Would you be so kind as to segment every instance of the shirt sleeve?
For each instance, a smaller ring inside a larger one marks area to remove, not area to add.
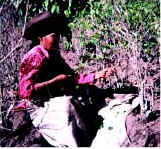
[[[33,93],[34,86],[31,80],[21,80],[19,83],[18,94],[21,99],[31,99],[32,91]]]
[[[20,77],[18,90],[18,94],[21,99],[31,99],[32,94],[34,90],[34,86],[33,81],[35,76],[38,75],[41,64],[42,63],[42,59],[39,59],[41,58],[33,54],[31,54],[24,58],[20,66]]]
[[[93,85],[94,84],[95,74],[96,73],[92,73],[88,74],[79,74],[77,78],[77,83],[80,84],[88,84]]]

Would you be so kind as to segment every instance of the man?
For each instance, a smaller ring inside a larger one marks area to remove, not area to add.
[[[47,12],[43,13],[33,18],[28,24],[29,27],[26,29],[26,34],[23,36],[32,39],[33,37],[31,31],[34,31],[33,34],[35,34],[35,32],[37,32],[38,35],[39,37],[37,37],[40,40],[40,45],[35,46],[33,49],[30,50],[24,57],[20,65],[20,79],[19,79],[19,90],[18,90],[18,94],[21,99],[29,99],[29,100],[32,100],[33,98],[36,98],[37,101],[40,98],[43,100],[42,98],[47,98],[49,96],[48,93],[49,88],[55,88],[55,89],[59,87],[61,88],[59,85],[60,83],[62,87],[64,85],[65,86],[67,84],[69,86],[70,83],[65,83],[65,80],[75,81],[77,84],[94,84],[94,82],[97,79],[101,78],[101,77],[107,77],[114,73],[114,68],[106,69],[100,72],[92,73],[91,74],[80,74],[78,75],[74,73],[74,71],[65,62],[63,59],[60,55],[57,45],[58,44],[58,38],[57,35],[55,33],[49,33],[52,32],[52,29],[49,30],[49,27],[51,27],[51,23],[50,26],[48,25],[50,21],[52,23],[51,20],[52,19],[52,15],[50,15],[50,13]],[[57,92],[57,94],[59,89],[56,90],[52,92]],[[35,39],[36,38],[36,35],[33,35]],[[37,31],[34,31],[34,29],[37,29]],[[47,26],[45,26],[43,27],[43,25],[47,25]],[[54,87],[54,84],[56,84],[56,86]],[[40,27],[43,27],[43,28],[40,28]],[[48,24],[46,22],[48,22]]]
[[[30,21],[24,36],[32,39],[32,30],[35,38],[40,39],[40,44],[31,49],[30,51],[25,54],[20,65],[20,73],[18,93],[19,97],[23,100],[14,108],[15,110],[24,109],[29,109],[30,116],[32,120],[35,127],[37,127],[44,137],[51,145],[64,146],[78,146],[73,136],[73,130],[72,126],[68,123],[70,106],[70,101],[71,97],[67,96],[60,97],[71,90],[73,84],[88,84],[93,85],[96,80],[103,77],[107,77],[113,74],[115,70],[113,68],[104,70],[99,72],[87,74],[75,74],[73,70],[68,66],[60,55],[58,47],[58,39],[57,32],[52,30],[52,16],[47,12],[39,15],[35,17]]]

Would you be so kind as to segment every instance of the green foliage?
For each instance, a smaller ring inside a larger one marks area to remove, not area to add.
[[[83,56],[88,56],[89,58],[89,53],[93,53],[96,49],[100,51],[103,55],[98,56],[92,56],[93,58],[98,59],[98,57],[105,57],[108,50],[114,50],[119,47],[126,49],[130,47],[130,43],[128,37],[126,36],[127,30],[131,32],[136,33],[138,39],[142,44],[143,50],[144,48],[148,55],[153,47],[154,48],[158,43],[154,41],[149,40],[153,37],[156,38],[159,34],[159,5],[157,0],[147,0],[143,1],[141,0],[137,0],[133,1],[131,0],[124,2],[120,0],[114,1],[107,1],[103,0],[99,1],[93,0],[88,0],[88,5],[83,9],[77,12],[75,16],[73,16],[73,20],[70,22],[69,26],[73,32],[79,32],[80,36],[79,41],[80,39],[80,45],[82,46],[82,50],[85,51]]]
[[[95,59],[102,59],[106,57],[106,53],[110,50],[114,50],[119,47],[125,49],[130,48],[130,42],[127,35],[133,33],[137,35],[137,39],[141,44],[144,50],[148,55],[152,52],[149,52],[158,45],[157,39],[159,36],[159,0],[126,0],[128,1],[118,0],[115,1],[111,0],[89,0],[85,1],[59,0],[54,1],[52,0],[42,0],[40,1],[29,1],[29,11],[27,19],[29,19],[39,13],[45,11],[49,11],[55,14],[66,17],[69,27],[73,34],[78,33],[79,35],[78,39],[80,43],[81,48],[84,57],[87,57],[92,60]],[[20,17],[24,18],[26,11],[27,1],[17,0],[8,1],[9,3],[13,3]],[[69,39],[64,41],[64,46],[67,50],[72,49],[72,43]],[[0,3],[2,6],[2,0]],[[96,53],[96,50],[100,52]]]
[[[51,9],[51,13],[54,13],[59,14],[60,12],[60,8],[57,2],[56,2],[52,5]]]
[[[70,24],[69,26],[73,32],[79,32],[80,36],[79,41],[80,39],[80,44],[84,52],[83,56],[87,59],[92,61],[93,59],[97,60],[101,60],[106,56],[104,55],[100,55],[96,53],[96,49],[97,49],[102,53],[106,53],[106,50],[109,48],[113,47],[113,43],[108,43],[110,31],[111,27],[110,24],[111,22],[110,21],[113,17],[114,19],[114,9],[112,3],[107,3],[104,1],[99,1],[89,0],[88,2],[88,6],[86,7],[82,10],[76,13],[76,14],[73,20]],[[84,59],[83,57],[81,58]]]
[[[138,37],[141,41],[142,43],[142,47],[148,55],[151,55],[152,51],[152,48],[155,48],[157,45],[157,39],[159,36],[159,15],[160,17],[159,10],[159,4],[158,0],[148,0],[144,1],[140,0],[135,0],[137,1],[128,2],[126,5],[126,9],[128,10],[129,14],[129,21],[131,26],[131,30],[137,31],[138,35]],[[156,41],[151,40],[151,38],[155,38],[155,40]]]
[[[100,70],[107,66],[106,64],[111,62],[120,68],[122,64],[123,59],[132,58],[132,66],[134,60],[138,67],[142,67],[143,68],[138,68],[133,72],[135,76],[136,80],[142,79],[145,75],[143,67],[140,62],[142,60],[145,62],[153,63],[155,58],[159,56],[159,45],[158,41],[159,33],[159,19],[160,13],[159,9],[160,5],[158,0],[97,0],[74,0],[76,1],[68,0],[0,0],[0,9],[5,2],[7,8],[14,9],[14,15],[12,10],[11,12],[12,18],[10,18],[6,12],[6,17],[11,23],[13,20],[17,23],[13,24],[15,25],[9,24],[12,27],[17,25],[22,28],[24,25],[25,17],[28,7],[27,21],[36,15],[44,11],[49,11],[54,14],[64,19],[64,31],[62,28],[63,44],[65,49],[68,50],[74,49],[79,58],[79,63],[73,68],[77,71],[83,70],[83,69],[91,64],[92,66],[96,66],[95,70]],[[7,24],[5,18],[1,17],[5,25],[7,25],[4,29],[9,29]],[[12,33],[10,30],[8,32],[4,31],[0,36],[4,36],[4,33]],[[8,39],[9,34],[2,41],[2,43]],[[8,44],[6,44],[7,52],[12,48],[8,48]],[[128,73],[124,76],[128,79]],[[68,26],[70,30],[67,29],[67,25]],[[1,51],[5,50],[3,47]],[[0,55],[6,55],[6,53]],[[134,83],[138,84],[137,81]],[[100,65],[101,67],[97,66]]]
[[[129,13],[129,20],[133,29],[137,30],[140,26],[144,27],[145,31],[151,32],[155,35],[158,35],[159,28],[159,19],[158,21],[159,13],[159,6],[157,5],[158,1],[156,0],[148,0],[144,1],[140,0],[138,0],[131,2],[127,3],[127,9]]]
[[[70,18],[71,12],[71,8],[72,0],[68,0],[68,8],[65,10],[64,11],[65,16],[68,18]]]
[[[66,50],[71,50],[72,46],[72,43],[68,41],[64,38],[63,43]]]
[[[43,8],[44,6],[45,10],[48,10],[48,8],[50,0],[45,0],[43,3]]]

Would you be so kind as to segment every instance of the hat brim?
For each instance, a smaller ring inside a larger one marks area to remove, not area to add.
[[[44,12],[34,17],[27,23],[25,31],[23,37],[29,40],[33,40],[39,38],[37,37],[42,37],[52,32],[56,33],[56,30],[55,29],[57,25],[56,24],[57,20],[56,22],[56,17],[55,17],[48,12]]]

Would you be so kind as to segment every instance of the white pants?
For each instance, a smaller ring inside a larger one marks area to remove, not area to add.
[[[44,107],[36,107],[34,104],[34,110],[30,111],[29,111],[31,119],[33,124],[39,131],[42,135],[48,142],[50,144],[57,147],[76,147],[77,145],[76,141],[72,133],[72,125],[68,123],[70,122],[68,121],[69,115],[69,109],[71,96],[61,96],[63,97],[58,97],[52,98],[47,102],[44,103]]]

